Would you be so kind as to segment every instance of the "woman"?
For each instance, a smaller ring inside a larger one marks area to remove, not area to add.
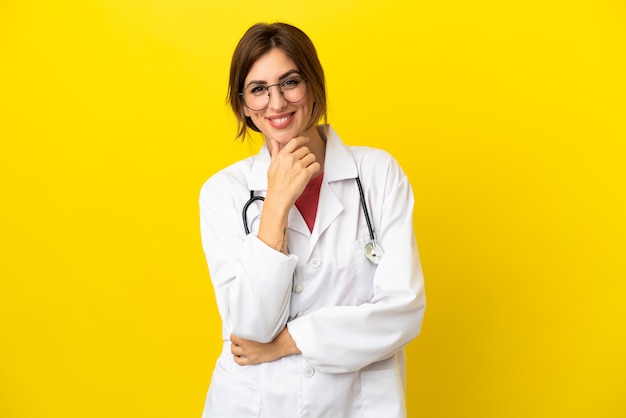
[[[283,23],[254,25],[247,31],[235,49],[230,72],[229,101],[240,124],[239,136],[246,137],[249,128],[262,134],[265,142],[259,154],[229,166],[208,179],[200,193],[202,239],[222,321],[223,351],[215,366],[204,411],[204,418],[287,417],[406,417],[404,346],[419,333],[425,306],[422,272],[412,226],[413,193],[407,178],[391,155],[373,148],[345,146],[331,127],[317,123],[327,118],[324,74],[312,42],[301,30]]]

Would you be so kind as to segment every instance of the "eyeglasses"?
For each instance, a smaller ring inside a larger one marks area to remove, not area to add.
[[[254,111],[259,111],[264,109],[268,106],[270,98],[270,87],[278,86],[281,94],[285,101],[292,104],[297,103],[303,100],[307,93],[307,85],[308,81],[298,76],[293,76],[279,83],[268,85],[252,85],[247,87],[244,91],[239,93],[243,100],[245,106]]]

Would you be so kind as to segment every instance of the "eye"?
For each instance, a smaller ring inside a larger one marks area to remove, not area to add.
[[[291,78],[286,80],[282,83],[282,85],[283,89],[287,90],[296,88],[302,81],[302,79],[300,78]]]
[[[248,90],[249,94],[251,94],[257,96],[264,94],[267,90],[267,87],[265,86],[250,86]]]

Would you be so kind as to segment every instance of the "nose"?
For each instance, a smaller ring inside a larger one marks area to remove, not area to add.
[[[269,102],[268,106],[271,110],[275,111],[284,108],[287,102],[283,96],[282,92],[279,85],[273,85],[268,87]],[[275,87],[273,91],[270,88]]]

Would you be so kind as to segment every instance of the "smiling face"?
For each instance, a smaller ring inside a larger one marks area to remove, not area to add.
[[[282,147],[293,138],[304,134],[311,121],[312,106],[311,97],[307,94],[304,99],[296,103],[287,102],[280,92],[279,86],[272,86],[270,90],[269,102],[266,108],[256,111],[243,106],[245,116],[250,117],[255,126],[260,130],[267,140],[272,139],[278,142]],[[301,75],[295,62],[280,48],[272,48],[254,62],[247,75],[244,84],[244,89],[254,85],[267,86],[283,82],[290,77]]]

